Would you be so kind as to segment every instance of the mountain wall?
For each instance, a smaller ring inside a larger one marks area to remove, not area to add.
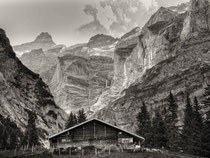
[[[13,122],[23,131],[25,130],[27,124],[29,111],[37,115],[37,119],[36,123],[38,128],[40,139],[45,140],[51,134],[53,134],[61,130],[64,126],[65,121],[67,117],[65,112],[58,107],[55,103],[52,95],[48,87],[42,80],[39,75],[34,73],[22,64],[20,60],[16,56],[11,46],[8,38],[7,38],[4,30],[0,29],[0,106],[0,115],[8,119]]]
[[[107,121],[111,122],[131,131],[136,131],[136,115],[140,109],[142,101],[145,101],[149,109],[152,113],[157,109],[163,109],[166,105],[166,99],[170,91],[174,94],[179,106],[179,117],[181,122],[183,118],[183,111],[186,92],[190,94],[191,97],[196,96],[200,99],[202,99],[202,91],[206,84],[210,79],[210,31],[209,26],[210,4],[208,0],[191,0],[188,10],[184,13],[175,12],[168,8],[160,8],[150,19],[142,29],[141,33],[135,37],[125,39],[120,41],[116,47],[114,61],[114,79],[112,87],[101,95],[96,103],[90,109],[96,113],[92,116],[94,117],[102,118]]]
[[[83,108],[88,112],[91,105],[96,102],[98,96],[102,94],[111,84],[113,76],[113,71],[114,67],[113,60],[109,55],[112,51],[108,50],[104,51],[91,49],[81,47],[83,48],[78,48],[64,52],[58,57],[58,61],[56,66],[56,70],[50,83],[50,87],[57,103],[67,112],[75,112],[82,108]],[[80,51],[76,54],[75,51]],[[106,56],[107,51],[108,55]]]
[[[67,112],[75,112],[83,107],[87,111],[89,111],[89,107],[94,103],[95,103],[99,95],[101,95],[111,84],[113,76],[114,62],[113,64],[114,52],[114,48],[116,44],[117,39],[107,35],[99,34],[94,36],[86,43],[82,44],[78,44],[74,46],[69,47],[65,47],[57,45],[50,48],[46,50],[40,49],[36,49],[22,55],[20,59],[29,69],[39,74],[44,81],[48,84],[57,104]]]

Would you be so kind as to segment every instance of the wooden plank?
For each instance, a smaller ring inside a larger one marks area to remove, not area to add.
[[[83,125],[83,139],[84,141],[84,136],[85,128],[84,130],[85,127]]]
[[[105,130],[105,139],[106,137],[106,125],[104,126]]]
[[[94,123],[94,139],[96,138],[95,135],[96,137],[96,132],[95,125],[95,121]]]

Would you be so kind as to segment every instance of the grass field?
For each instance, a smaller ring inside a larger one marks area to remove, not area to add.
[[[150,153],[144,152],[146,153],[125,153],[127,152],[122,153],[116,152],[118,153],[111,153],[110,155],[107,153],[100,154],[98,155],[93,155],[95,154],[81,156],[81,155],[70,156],[68,155],[63,155],[57,156],[59,155],[53,155],[47,152],[38,153],[38,152],[33,155],[29,154],[31,153],[25,153],[23,156],[20,152],[19,155],[17,152],[17,156],[14,156],[14,152],[10,151],[0,151],[0,158],[199,158],[195,156],[191,156],[178,153],[163,154],[159,153]]]

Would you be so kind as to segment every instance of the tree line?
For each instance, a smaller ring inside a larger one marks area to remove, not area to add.
[[[197,98],[198,97],[194,97],[192,101],[188,94],[186,94],[183,125],[179,125],[178,112],[178,106],[174,97],[171,91],[167,98],[167,106],[160,110],[156,110],[154,116],[152,117],[147,108],[145,102],[142,103],[141,109],[137,116],[137,122],[138,128],[137,133],[145,138],[144,146],[151,148],[164,148],[171,151],[180,152],[180,151],[189,154],[193,154],[193,155],[210,157],[210,84],[204,89],[203,98],[204,98],[200,103]]]
[[[3,149],[17,149],[24,146],[28,148],[30,148],[33,146],[40,145],[39,140],[38,133],[36,125],[36,121],[37,117],[34,113],[28,110],[27,109],[28,115],[28,124],[27,124],[25,132],[22,132],[18,126],[8,118],[2,118],[4,117],[0,115],[0,148]]]
[[[84,111],[84,109],[82,109],[78,111],[77,114],[71,113],[73,112],[70,113],[67,121],[66,124],[65,129],[66,127],[66,129],[74,126],[83,122],[87,120],[87,117]]]

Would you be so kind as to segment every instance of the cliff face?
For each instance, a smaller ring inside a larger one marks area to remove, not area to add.
[[[190,97],[197,96],[201,98],[202,94],[202,90],[206,83],[210,78],[210,31],[209,26],[210,4],[208,0],[192,0],[189,5],[189,10],[183,14],[179,14],[166,8],[161,8],[154,14],[143,28],[140,35],[131,39],[121,40],[118,44],[115,51],[114,66],[115,66],[114,79],[112,87],[101,95],[96,103],[90,109],[95,112],[95,116],[111,122],[117,122],[118,125],[129,130],[134,131],[136,130],[135,121],[136,123],[136,115],[139,111],[142,101],[145,101],[152,113],[156,109],[162,109],[166,104],[166,98],[171,90],[173,92],[177,100],[179,107],[179,116],[182,121],[183,115],[183,106],[185,94],[186,92],[190,93]]]
[[[110,86],[113,75],[114,63],[113,65],[114,49],[117,39],[107,35],[100,34],[91,38],[88,43],[80,44],[66,48],[62,46],[54,46],[47,50],[43,51],[43,49],[32,50],[31,52],[23,54],[20,59],[28,68],[37,73],[40,74],[41,78],[48,84],[57,104],[67,112],[71,111],[75,112],[79,109],[83,108],[87,111],[89,111],[89,106],[96,102],[97,97],[109,86]]]
[[[65,46],[61,45],[56,45],[52,47],[51,48],[44,51],[43,49],[36,49],[24,54],[20,57],[21,62],[31,70],[36,73],[40,74],[40,75],[44,82],[48,84],[51,80],[55,71],[55,69],[57,62],[57,57],[59,56],[60,52]]]
[[[109,57],[103,56],[98,56],[92,55],[84,57],[84,56],[73,55],[64,53],[64,55],[59,56],[58,61],[54,75],[52,80],[50,84],[51,89],[56,101],[66,112],[71,112],[69,111],[75,112],[83,107],[87,111],[89,111],[89,107],[95,102],[98,97],[105,89],[111,85],[111,81],[113,76],[113,59]]]
[[[28,110],[37,115],[37,125],[39,129],[40,139],[46,139],[49,134],[53,134],[59,130],[64,126],[64,122],[66,118],[66,113],[58,107],[55,103],[47,85],[43,82],[41,78],[23,65],[17,57],[13,50],[5,33],[1,28],[0,31],[0,106],[0,115],[13,121],[23,132],[27,124],[28,118]]]

